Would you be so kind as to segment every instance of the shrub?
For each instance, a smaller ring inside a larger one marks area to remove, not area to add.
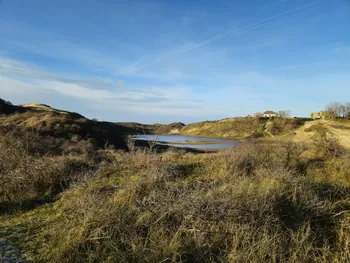
[[[282,170],[286,170],[289,174],[291,172],[298,175],[306,173],[307,165],[307,160],[302,155],[306,148],[302,145],[290,142],[286,142],[278,145],[248,144],[243,145],[233,150],[227,151],[221,154],[220,162],[224,164],[215,164],[215,166],[221,166],[227,175],[232,176],[256,176],[258,171],[269,170],[273,173],[273,171],[278,171],[283,174]]]
[[[19,202],[45,195],[54,195],[66,189],[72,182],[76,182],[88,166],[85,160],[64,157],[42,156],[34,151],[31,141],[27,138],[20,138],[9,135],[0,136],[0,201]]]
[[[314,134],[313,137],[314,145],[317,152],[321,157],[326,159],[338,157],[343,153],[344,153],[344,149],[339,142],[339,140],[331,134],[331,133],[326,127],[320,126],[313,126],[312,125]]]

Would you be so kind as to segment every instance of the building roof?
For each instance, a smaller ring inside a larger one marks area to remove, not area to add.
[[[266,111],[262,114],[278,114],[276,112],[272,111]]]

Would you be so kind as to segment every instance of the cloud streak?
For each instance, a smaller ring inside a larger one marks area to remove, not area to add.
[[[111,109],[126,109],[141,113],[154,112],[158,109],[158,113],[173,112],[176,114],[180,111],[187,110],[194,112],[195,108],[200,107],[200,101],[191,99],[190,90],[184,87],[171,86],[169,87],[158,87],[152,86],[147,88],[143,87],[131,88],[120,82],[112,82],[107,79],[90,79],[77,80],[68,78],[58,77],[40,68],[17,61],[9,59],[0,59],[0,77],[4,87],[0,87],[0,90],[8,91],[12,89],[15,92],[32,90],[38,92],[52,92],[80,100],[90,101],[90,103]],[[25,82],[30,79],[30,83]]]
[[[234,36],[254,30],[272,23],[272,22],[276,22],[280,18],[286,17],[288,15],[301,11],[314,5],[321,1],[317,1],[310,3],[278,14],[258,21],[249,25],[250,26],[243,27],[237,30],[234,30],[228,31],[220,35],[218,35],[196,44],[194,46],[184,50],[180,52],[183,53],[197,49],[203,46],[208,45],[213,42],[219,40],[228,36]]]
[[[230,30],[224,33],[207,39],[201,42],[190,44],[189,46],[181,48],[174,52],[172,52],[168,55],[162,57],[164,58],[159,58],[152,61],[149,61],[143,64],[137,65],[127,72],[129,73],[139,70],[143,68],[148,66],[151,62],[159,62],[165,59],[169,59],[170,57],[193,51],[202,47],[209,45],[214,42],[222,39],[229,36],[236,36],[240,34],[248,32],[260,28],[278,21],[295,13],[299,12],[303,10],[312,7],[323,0],[319,0],[288,10],[280,13],[260,20],[253,23],[247,26],[242,27],[238,29]]]

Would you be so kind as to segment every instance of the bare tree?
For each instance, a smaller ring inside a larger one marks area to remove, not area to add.
[[[345,117],[349,119],[350,119],[350,103],[346,103],[345,106]]]
[[[259,112],[255,112],[257,113],[254,113],[254,117],[257,118],[259,118],[263,116],[263,113]]]
[[[338,118],[336,117],[343,118],[350,118],[350,103],[343,104],[335,102],[328,105],[327,104],[326,110],[329,116],[329,118]]]
[[[339,112],[339,103],[330,103],[330,104],[326,106],[326,110],[328,113],[329,118],[335,118],[339,116],[338,114]]]
[[[286,119],[291,118],[291,110],[280,110],[279,112],[278,110],[278,115],[282,118]]]
[[[346,109],[346,105],[344,104],[340,104],[339,107],[339,115],[343,118],[347,117],[346,116],[346,112],[347,114]]]

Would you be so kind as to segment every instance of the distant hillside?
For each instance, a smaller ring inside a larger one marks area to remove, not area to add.
[[[249,119],[243,118],[234,118],[230,119],[226,119],[215,121],[206,121],[194,123],[188,125],[181,130],[180,133],[186,135],[204,136],[213,137],[243,137],[251,135],[255,129],[254,126],[254,121]],[[257,125],[263,127],[266,122],[259,122],[258,120]]]
[[[11,114],[17,112],[21,113],[24,112],[29,111],[26,108],[13,105],[11,104],[13,103],[4,100],[0,98],[0,114]]]
[[[44,104],[26,104],[18,106],[20,107],[28,109],[32,111],[37,111],[54,112],[60,114],[66,115],[70,117],[71,118],[77,119],[81,118],[85,118],[85,117],[77,113],[65,111],[66,110],[60,110],[56,109]]]
[[[246,117],[248,118],[228,118],[216,121],[209,121],[199,122],[187,125],[178,132],[184,135],[216,137],[229,137],[243,140],[247,139],[263,137],[271,137],[286,134],[300,127],[304,124],[305,120],[297,118],[293,119],[284,119],[278,118],[271,120],[262,118],[258,119],[259,118]]]
[[[0,102],[0,130],[15,131],[18,133],[28,130],[32,131],[34,130],[40,133],[40,135],[72,141],[91,140],[97,147],[103,147],[106,145],[113,145],[117,148],[125,148],[125,139],[126,135],[139,134],[167,133],[175,127],[182,128],[184,124],[178,124],[162,125],[158,124],[154,125],[145,125],[137,123],[121,123],[101,122],[88,119],[78,113],[74,113],[62,110],[58,110],[43,104],[27,104],[16,106],[1,99]]]
[[[271,120],[260,118],[229,118],[216,121],[207,121],[194,123],[186,125],[180,122],[165,125],[161,124],[155,124],[149,125],[132,122],[122,122],[118,123],[102,122],[95,120],[91,120],[77,113],[56,109],[44,104],[27,104],[16,106],[1,99],[0,102],[0,130],[13,130],[17,131],[33,130],[38,131],[41,135],[73,141],[89,140],[99,147],[103,147],[106,145],[112,145],[118,148],[124,148],[126,144],[125,139],[127,135],[138,134],[174,134],[194,136],[234,138],[238,140],[247,140],[265,137],[285,136],[290,134],[303,126],[308,119],[284,119],[278,118]]]
[[[181,130],[186,126],[185,124],[180,122],[175,122],[177,123],[172,123],[167,125],[157,124],[153,125],[154,127],[156,135],[157,134],[176,134],[180,133]]]

